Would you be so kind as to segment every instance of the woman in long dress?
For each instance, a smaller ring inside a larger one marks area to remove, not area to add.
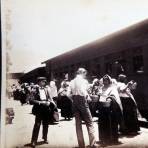
[[[72,99],[70,97],[70,92],[69,81],[64,81],[61,83],[61,87],[58,92],[60,98],[59,103],[60,101],[61,116],[65,118],[66,121],[68,119],[69,120],[73,117],[72,108]]]
[[[98,105],[99,93],[101,85],[99,79],[95,78],[93,81],[93,82],[90,86],[88,92],[89,93],[92,100],[93,101],[89,102],[89,106],[92,117],[98,117],[98,111],[97,113],[98,109]]]
[[[139,130],[140,130],[139,124],[138,121],[138,117],[137,113],[138,111],[137,104],[131,92],[132,87],[134,83],[132,82],[134,81],[131,81],[128,83],[127,84],[125,83],[127,78],[126,77],[125,75],[119,75],[118,80],[118,85],[117,83],[119,95],[122,103],[123,109],[124,128],[121,128],[120,131],[122,134],[128,134],[137,135]]]
[[[118,138],[118,126],[120,123],[122,115],[122,106],[117,89],[112,83],[112,80],[110,76],[109,75],[105,75],[102,80],[103,82],[103,86],[101,89],[100,93],[100,97],[98,105],[99,113],[99,140],[101,144],[106,145],[111,144],[115,144],[119,143]]]

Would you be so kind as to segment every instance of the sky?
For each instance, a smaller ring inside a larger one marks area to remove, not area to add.
[[[7,0],[4,4],[5,8],[5,13],[10,12],[6,15],[6,23],[11,25],[11,27],[5,31],[7,31],[6,38],[9,42],[9,54],[12,65],[10,67],[10,72],[27,72],[35,68],[41,66],[45,66],[40,63],[65,52],[103,37],[136,23],[148,18],[148,0]]]

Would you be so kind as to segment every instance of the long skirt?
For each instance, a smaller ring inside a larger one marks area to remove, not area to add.
[[[25,104],[26,103],[27,95],[26,93],[20,92],[20,101],[21,105]]]
[[[60,98],[61,104],[60,102],[61,106],[61,116],[65,118],[68,118],[69,119],[73,117],[72,106],[72,100],[66,96],[61,96],[61,100]]]
[[[107,106],[103,103],[102,102],[98,103],[99,115],[99,121],[98,125],[99,135],[99,141],[106,144],[115,143],[119,142],[118,141],[118,133],[119,117],[118,118],[119,114],[121,117],[119,106],[118,108],[117,102],[116,104],[113,100],[110,105],[111,106]]]
[[[137,133],[140,129],[138,121],[137,112],[137,108],[135,102],[131,99],[133,98],[128,98],[120,97],[122,103],[123,109],[123,118],[124,126],[125,126],[124,130],[121,130],[121,132],[129,134],[127,133]]]
[[[90,110],[92,117],[98,117],[97,110],[98,110],[98,106],[97,102],[90,102],[89,105]]]

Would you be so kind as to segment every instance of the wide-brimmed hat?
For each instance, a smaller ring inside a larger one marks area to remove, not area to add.
[[[118,75],[118,81],[121,82],[125,82],[127,78],[126,76],[127,75],[122,74]]]

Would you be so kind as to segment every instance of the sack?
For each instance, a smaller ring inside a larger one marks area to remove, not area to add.
[[[54,111],[53,114],[53,118],[55,122],[59,122],[59,115],[58,111]]]

